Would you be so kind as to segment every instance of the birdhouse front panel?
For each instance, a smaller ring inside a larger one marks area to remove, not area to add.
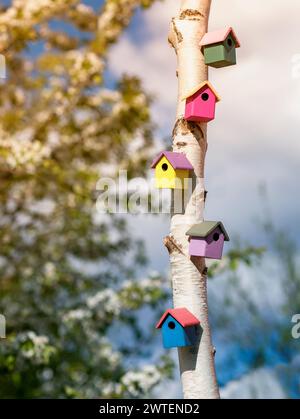
[[[189,121],[200,122],[209,122],[215,118],[216,96],[212,90],[209,86],[205,85],[198,91],[191,96],[186,99],[185,115],[185,119]]]
[[[222,259],[224,243],[225,239],[224,235],[221,229],[217,228],[205,238],[195,237],[191,237],[189,247],[189,251],[190,255],[202,257],[219,260]]]
[[[226,42],[224,43],[218,44],[210,46],[205,47],[204,50],[205,64],[212,67],[216,68],[220,68],[230,66],[236,64],[236,51],[234,43],[230,48]],[[229,36],[228,40],[229,42],[231,38]]]
[[[166,157],[162,157],[162,158],[155,168],[155,180],[157,188],[166,189],[184,189],[184,179],[189,177],[189,171],[187,170],[174,169],[171,164]]]

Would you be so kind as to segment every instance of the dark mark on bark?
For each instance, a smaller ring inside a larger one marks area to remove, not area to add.
[[[184,118],[179,118],[181,119],[177,119],[173,131],[173,138],[175,138],[179,134],[183,136],[187,135],[191,133],[188,123]]]
[[[185,142],[178,142],[174,144],[176,145],[174,146],[178,146],[176,147],[181,148],[187,146],[187,143]]]
[[[206,267],[205,267],[202,272],[202,275],[207,276],[208,272],[208,268]]]
[[[171,47],[175,48],[175,47],[171,39],[169,38],[168,37],[168,42]]]
[[[174,139],[179,134],[183,136],[187,135],[192,134],[197,141],[199,142],[204,139],[204,134],[199,124],[192,122],[187,121],[183,118],[181,118],[176,121],[172,134]]]
[[[192,132],[196,140],[199,142],[204,139],[204,134],[199,124],[198,124],[194,122],[188,122],[190,131]]]
[[[178,133],[179,129],[179,126],[181,119],[177,119],[174,126],[172,134],[172,137],[175,138]]]
[[[207,198],[208,192],[206,189],[204,192],[204,202],[206,202]]]
[[[165,246],[168,250],[169,254],[172,254],[173,252],[177,252],[184,255],[181,244],[177,243],[174,237],[172,236],[169,236],[165,237],[163,242]]]
[[[173,29],[177,37],[178,44],[179,42],[180,44],[183,40],[183,37],[181,33],[178,29],[176,25],[174,18],[172,21]]]
[[[184,19],[191,20],[199,20],[205,17],[202,13],[197,10],[193,9],[184,9],[180,14],[179,19],[184,20]]]

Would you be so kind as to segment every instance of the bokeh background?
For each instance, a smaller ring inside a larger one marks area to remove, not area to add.
[[[161,239],[168,233],[169,220],[167,215],[140,215],[96,214],[95,184],[101,176],[117,176],[119,169],[127,169],[130,177],[149,176],[149,163],[158,150],[170,146],[177,94],[174,53],[167,43],[169,21],[178,11],[179,1],[122,0],[92,1],[17,0],[2,2],[0,12],[0,51],[7,59],[7,79],[0,84],[0,281],[1,289],[0,312],[7,318],[7,338],[0,341],[0,397],[181,397],[176,351],[164,352],[159,335],[152,330],[156,319],[171,303],[168,258]],[[253,0],[248,4],[240,0],[212,0],[210,30],[232,25],[241,41],[237,66],[210,71],[210,79],[221,97],[216,120],[209,125],[209,147],[206,164],[207,219],[222,219],[232,238],[223,262],[209,265],[209,300],[219,384],[224,398],[300,398],[300,341],[292,338],[292,316],[300,311],[299,238],[299,95],[300,89],[299,4],[298,0]]]

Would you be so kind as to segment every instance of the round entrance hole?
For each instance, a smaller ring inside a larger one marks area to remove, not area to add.
[[[168,327],[173,330],[174,328],[175,330],[175,326],[176,326],[174,321],[170,321],[168,324]]]
[[[207,93],[203,93],[201,96],[201,97],[203,101],[207,101],[209,98],[209,94]]]
[[[220,234],[219,233],[215,233],[213,236],[213,240],[216,241],[218,241],[220,237]]]
[[[163,163],[162,168],[163,171],[167,171],[168,169],[168,164],[167,163]]]

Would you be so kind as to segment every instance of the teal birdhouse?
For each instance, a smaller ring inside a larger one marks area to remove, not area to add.
[[[179,308],[175,309],[169,309],[165,312],[156,326],[157,329],[162,329],[163,346],[166,348],[181,347],[193,346],[197,341],[199,334],[199,329],[200,321],[191,313],[185,308]]]
[[[200,43],[200,46],[203,52],[205,59],[205,64],[212,67],[219,68],[234,65],[236,64],[236,49],[240,47],[240,43],[234,31],[230,26],[228,28],[212,32],[209,32],[205,34]]]

